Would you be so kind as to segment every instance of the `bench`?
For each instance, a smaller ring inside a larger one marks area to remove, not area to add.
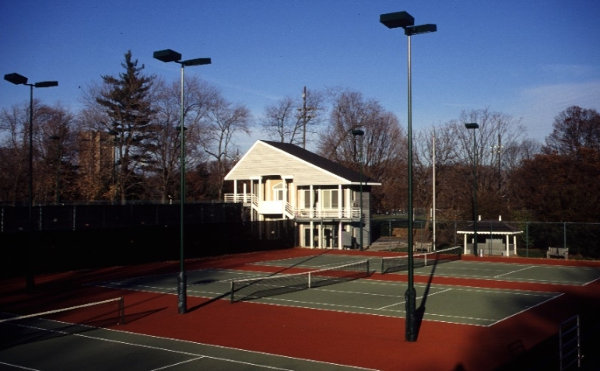
[[[569,250],[568,248],[548,247],[547,256],[547,258],[563,258],[568,261]]]

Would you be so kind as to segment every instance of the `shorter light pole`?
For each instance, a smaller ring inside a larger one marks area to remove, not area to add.
[[[31,261],[31,256],[32,244],[31,240],[33,231],[33,217],[32,213],[33,195],[33,88],[41,88],[58,86],[58,81],[45,81],[37,82],[32,84],[27,82],[28,78],[17,73],[12,73],[10,74],[5,74],[4,79],[16,85],[25,85],[30,87],[29,121],[29,127],[28,140],[29,144],[28,153],[28,224],[29,240],[27,250],[27,262],[26,283],[27,289],[32,290],[35,285],[32,269]]]
[[[473,228],[474,232],[473,247],[473,253],[476,257],[478,254],[477,242],[478,240],[478,222],[477,199],[477,193],[478,189],[477,178],[477,158],[478,160],[477,152],[477,148],[475,130],[479,128],[479,125],[476,123],[465,123],[465,127],[469,130],[473,130],[473,168],[472,179],[473,183],[472,190],[472,198]]]
[[[359,163],[359,210],[360,214],[359,221],[359,247],[362,252],[363,248],[363,158],[362,160],[363,154],[362,142],[360,148],[360,154],[358,159]],[[353,129],[352,134],[354,137],[354,151],[356,157],[356,142],[357,136],[363,137],[365,132],[361,129]]]
[[[180,64],[181,68],[180,95],[180,124],[179,128],[180,142],[180,270],[177,281],[178,283],[178,310],[179,314],[184,314],[187,310],[187,283],[184,264],[184,215],[185,193],[185,138],[184,115],[184,66],[191,66],[211,64],[211,58],[200,58],[181,61],[181,54],[170,49],[154,51],[153,57],[163,62],[174,62]]]

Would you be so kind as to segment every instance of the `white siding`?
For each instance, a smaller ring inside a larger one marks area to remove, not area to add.
[[[296,186],[303,185],[351,184],[349,181],[317,167],[287,153],[260,141],[255,143],[251,149],[246,154],[230,172],[226,175],[225,180],[244,179],[248,179],[260,176],[274,175],[289,176],[293,176],[293,182]]]

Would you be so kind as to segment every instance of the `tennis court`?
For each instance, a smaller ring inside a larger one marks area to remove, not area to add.
[[[363,260],[361,256],[316,255],[316,256],[255,263],[252,271],[224,269],[203,269],[188,272],[188,295],[212,299],[231,300],[231,281],[238,280],[250,282],[245,289],[258,285],[260,294],[246,294],[233,301],[250,301],[256,303],[391,317],[405,317],[404,294],[407,288],[406,283],[398,280],[386,280],[384,274],[377,277],[351,279],[306,289],[298,285],[298,279],[304,279],[305,275],[297,273],[286,274],[302,267],[310,272],[343,264],[354,264]],[[417,294],[417,304],[423,313],[424,320],[481,326],[491,326],[524,311],[559,297],[561,292],[505,289],[417,283],[415,287]],[[576,267],[520,265],[480,262],[454,261],[449,263],[417,268],[415,274],[428,276],[435,275],[522,281],[581,285],[600,277],[600,269]],[[171,275],[158,275],[102,284],[107,287],[150,292],[176,293],[176,279]],[[274,268],[275,272],[253,270],[259,266]],[[266,294],[263,281],[267,281],[272,288]],[[406,274],[399,271],[388,275]],[[269,283],[274,277],[275,283]]]
[[[0,324],[0,370],[165,370],[295,370],[300,369],[323,370],[364,370],[360,368],[262,353],[153,336],[45,319],[27,319]]]
[[[562,319],[584,308],[590,311],[597,307],[600,266],[545,265],[507,259],[507,263],[471,259],[428,261],[416,259],[415,280],[417,315],[422,333],[417,343],[407,344],[402,339],[405,311],[406,271],[385,268],[382,273],[382,257],[366,253],[320,252],[296,250],[252,254],[187,265],[188,291],[188,314],[177,315],[176,263],[168,269],[122,267],[121,274],[94,274],[72,294],[59,295],[56,301],[98,295],[102,298],[115,293],[124,296],[124,324],[117,325],[115,319],[91,314],[91,324],[75,315],[24,319],[0,324],[0,370],[128,369],[159,370],[225,369],[230,370],[291,369],[332,370],[393,369],[400,362],[410,369],[451,369],[460,363],[471,369],[481,369],[512,358],[513,343],[529,348],[553,333]],[[259,288],[259,294],[247,290],[270,283],[270,276],[284,290]],[[304,288],[303,278],[321,271],[311,288]],[[341,265],[364,266],[367,260],[368,272],[338,269]],[[445,350],[433,357],[429,354],[433,344]],[[474,346],[486,352],[462,352]],[[243,283],[232,290],[232,280]],[[4,319],[12,314],[0,313]],[[233,297],[233,291],[243,295]]]

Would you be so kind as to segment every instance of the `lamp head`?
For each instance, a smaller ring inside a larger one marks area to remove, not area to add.
[[[17,73],[12,73],[8,74],[5,74],[4,77],[5,80],[17,85],[22,84],[26,84],[28,80],[28,78]]]
[[[34,85],[34,87],[39,88],[47,87],[51,87],[58,86],[58,81],[43,81],[41,82],[36,82]]]
[[[181,60],[181,54],[177,52],[170,49],[166,49],[164,50],[156,51],[153,53],[153,57],[163,62],[176,62],[180,60]]]
[[[380,15],[380,22],[389,28],[396,28],[400,27],[405,28],[405,27],[414,25],[414,18],[409,13],[405,11],[400,11],[402,12],[398,12],[383,14]]]
[[[465,123],[465,127],[468,129],[478,129],[479,127],[480,126],[476,123]]]
[[[351,132],[353,136],[362,136],[364,135],[364,131],[361,129],[353,129]]]
[[[406,36],[410,36],[418,34],[433,32],[437,32],[437,28],[436,24],[423,24],[425,25],[411,26],[405,27],[405,34]]]
[[[202,65],[211,64],[211,58],[196,58],[198,59],[194,59],[178,62],[184,66],[189,66]]]

